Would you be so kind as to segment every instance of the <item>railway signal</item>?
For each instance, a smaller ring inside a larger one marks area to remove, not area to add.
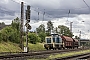
[[[26,12],[26,23],[25,26],[28,27],[26,28],[30,30],[31,28],[30,24],[29,26],[30,18],[30,6],[28,4]]]
[[[27,52],[28,52],[28,30],[32,29],[31,28],[30,24],[29,26],[30,18],[30,11],[31,13],[30,9],[30,5],[27,6],[26,15],[26,25],[25,23],[26,29],[26,47],[24,47],[24,51]]]
[[[29,20],[30,23],[30,14],[31,10],[30,12],[30,6],[28,4],[26,12],[26,20]]]
[[[31,26],[27,23],[24,25],[28,28],[27,29],[31,30]]]

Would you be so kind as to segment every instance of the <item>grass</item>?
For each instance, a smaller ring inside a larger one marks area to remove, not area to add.
[[[88,53],[90,52],[90,50],[85,50],[76,52],[75,51],[73,52],[62,53],[62,54],[50,55],[48,58],[44,59],[26,59],[29,60],[52,60],[56,58],[60,58],[70,56],[81,54]]]
[[[0,52],[21,52],[24,51],[20,48],[18,44],[10,42],[1,42],[0,45]],[[34,51],[45,50],[43,46],[43,43],[39,43],[35,44],[28,43],[28,46],[31,51]],[[24,45],[25,45],[25,44],[24,43]]]
[[[19,46],[20,45],[10,42],[1,42],[0,45],[0,52],[21,52],[22,51]]]
[[[19,52],[24,51],[20,49],[19,45],[11,42],[1,42],[0,45],[0,52]],[[63,53],[65,54],[61,53],[63,54],[50,55],[47,59],[40,59],[43,60],[51,60],[51,59],[65,57],[75,55],[82,54],[90,52],[90,50],[82,50],[84,51],[73,52]],[[28,45],[30,50],[35,51],[41,50],[45,50],[43,46],[43,43],[31,44],[30,42]],[[39,59],[27,59],[30,60],[41,60]],[[24,45],[25,45],[25,44],[24,43]]]
[[[29,60],[47,60],[45,59],[26,59]]]
[[[74,52],[70,52],[62,54],[52,55],[51,55],[46,59],[48,60],[58,58],[70,56],[81,54],[88,53],[90,52],[90,50],[82,50],[84,51]]]
[[[30,43],[29,42],[28,46],[31,51],[34,51],[45,50],[44,45],[43,47],[43,43],[32,44]]]

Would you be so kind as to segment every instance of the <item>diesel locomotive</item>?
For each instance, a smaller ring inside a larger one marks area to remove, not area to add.
[[[59,49],[67,49],[65,48],[69,49],[71,48],[75,49],[73,48],[78,48],[79,44],[78,46],[78,40],[76,39],[70,38],[72,37],[65,36],[61,35],[63,36],[56,34],[51,34],[51,36],[49,36],[45,37],[45,44],[44,45],[45,49],[49,50],[50,49],[54,49],[52,50]]]

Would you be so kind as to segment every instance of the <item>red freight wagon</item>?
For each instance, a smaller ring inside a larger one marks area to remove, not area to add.
[[[77,42],[80,42],[76,39],[74,39],[75,43],[74,41],[74,47],[77,47],[78,49],[79,43]]]
[[[64,44],[64,48],[72,48],[73,46],[73,39],[70,37],[65,36],[61,36],[62,40],[62,41]]]

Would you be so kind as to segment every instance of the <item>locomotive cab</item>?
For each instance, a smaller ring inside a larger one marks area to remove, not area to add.
[[[52,37],[50,36],[45,38],[45,42],[44,46],[48,51],[48,49],[52,49],[53,47],[52,41]]]
[[[50,36],[45,38],[45,42],[44,46],[47,50],[50,49],[61,49],[62,47],[62,38],[57,34],[53,34]]]

